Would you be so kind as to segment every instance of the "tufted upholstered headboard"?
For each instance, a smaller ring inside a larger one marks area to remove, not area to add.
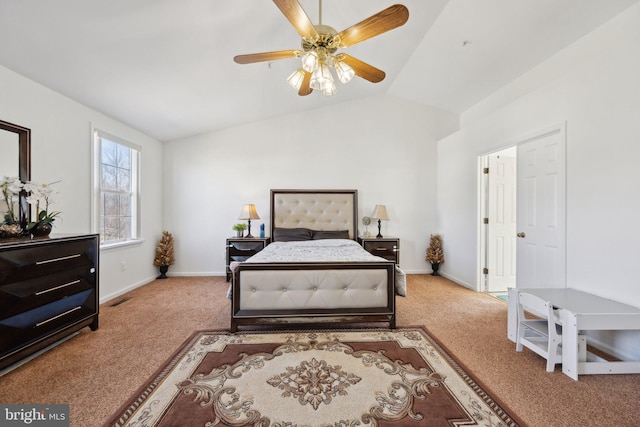
[[[307,228],[318,231],[343,230],[348,230],[350,239],[357,239],[357,190],[281,190],[271,190],[271,233],[276,228]]]

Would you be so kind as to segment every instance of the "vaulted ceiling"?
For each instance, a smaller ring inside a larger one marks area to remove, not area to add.
[[[271,0],[54,0],[0,0],[0,64],[26,77],[145,132],[163,142],[270,117],[386,93],[456,113],[460,113],[640,0],[398,0],[409,9],[410,17],[406,25],[348,48],[345,52],[387,72],[385,80],[376,84],[357,78],[345,85],[338,83],[338,93],[328,98],[317,92],[302,98],[286,83],[287,76],[299,66],[299,58],[244,65],[235,64],[233,57],[238,54],[300,48],[300,37]],[[394,4],[388,0],[323,0],[321,22],[340,31]],[[313,23],[319,22],[319,0],[299,0]]]

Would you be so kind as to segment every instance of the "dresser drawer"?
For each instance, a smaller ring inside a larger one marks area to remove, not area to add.
[[[49,275],[57,272],[80,267],[90,267],[94,265],[93,260],[96,256],[92,252],[94,248],[91,240],[77,240],[53,247],[46,245],[31,247],[27,246],[17,249],[0,251],[0,286],[6,283],[23,281],[38,277]]]
[[[230,254],[244,255],[249,254],[254,254],[258,252],[264,248],[264,242],[260,241],[248,242],[243,242],[234,241],[230,242],[228,247]]]
[[[387,241],[383,241],[377,242],[373,241],[365,242],[364,248],[369,252],[376,255],[381,256],[386,256],[393,255],[395,258],[395,253],[397,250],[397,246],[395,242]]]
[[[359,238],[364,249],[374,255],[381,257],[399,264],[399,239],[395,238]]]
[[[14,348],[26,345],[44,335],[52,333],[58,330],[95,314],[96,310],[96,300],[95,289],[89,289],[68,296],[59,300],[28,310],[0,320],[0,333],[3,343],[0,356],[11,352]]]
[[[230,261],[242,262],[261,251],[265,247],[264,242],[259,241],[255,242],[230,242],[228,246],[228,257]]]
[[[82,266],[58,272],[49,275],[28,280],[0,285],[0,319],[4,319],[22,311],[26,311],[81,291],[95,287],[95,268],[91,266]]]

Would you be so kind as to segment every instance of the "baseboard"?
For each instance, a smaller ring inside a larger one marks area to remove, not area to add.
[[[166,276],[173,277],[204,277],[202,276],[211,277],[217,277],[226,276],[226,272],[170,272]],[[431,274],[431,270],[408,270],[402,269],[407,274],[416,275],[420,275]]]
[[[635,361],[633,356],[621,350],[603,342],[590,336],[587,331],[588,344],[598,350],[606,354],[614,357],[622,361]]]
[[[226,272],[178,272],[180,273],[166,274],[169,276],[183,276],[187,277],[210,276],[226,276]],[[422,275],[431,274],[431,270],[407,270],[400,268],[408,275]]]
[[[169,272],[166,276],[173,277],[194,277],[211,276],[215,277],[222,276],[226,276],[226,272]],[[431,274],[431,270],[425,270],[421,269],[417,270],[410,270],[402,269],[406,274],[411,275],[424,275]]]
[[[103,304],[137,288],[143,286],[157,279],[156,277],[152,277],[131,285],[116,292],[101,297],[99,303]],[[170,277],[201,277],[206,276],[221,277],[226,276],[226,272],[171,272],[166,275]],[[460,285],[475,291],[475,287],[451,275],[445,273],[441,273],[441,276],[446,278]],[[413,270],[404,272],[407,274],[430,274],[430,271],[420,270]]]
[[[120,296],[135,289],[145,285],[152,282],[157,278],[154,276],[141,281],[135,283],[131,285],[116,292],[103,296],[99,300],[99,304],[103,304]]]
[[[103,304],[116,298],[139,287],[143,286],[156,280],[156,276],[154,276],[133,284],[116,292],[101,297],[99,301],[100,304]],[[167,276],[170,277],[191,277],[214,276],[224,276],[227,275],[223,272],[205,272],[201,273],[189,272],[185,273],[181,272],[179,273],[168,273]]]
[[[476,286],[468,283],[454,276],[447,273],[441,272],[440,271],[440,275],[452,281],[457,284],[465,287],[471,290],[476,291],[477,291]]]
[[[227,274],[224,272],[177,272],[166,274],[170,277],[213,277],[224,276]]]

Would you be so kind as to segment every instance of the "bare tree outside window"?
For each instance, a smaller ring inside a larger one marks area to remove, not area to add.
[[[139,151],[128,145],[117,142],[114,138],[97,131],[96,140],[99,156],[99,233],[101,237],[101,243],[106,244],[133,240],[137,238],[138,221],[137,217],[138,159]]]

